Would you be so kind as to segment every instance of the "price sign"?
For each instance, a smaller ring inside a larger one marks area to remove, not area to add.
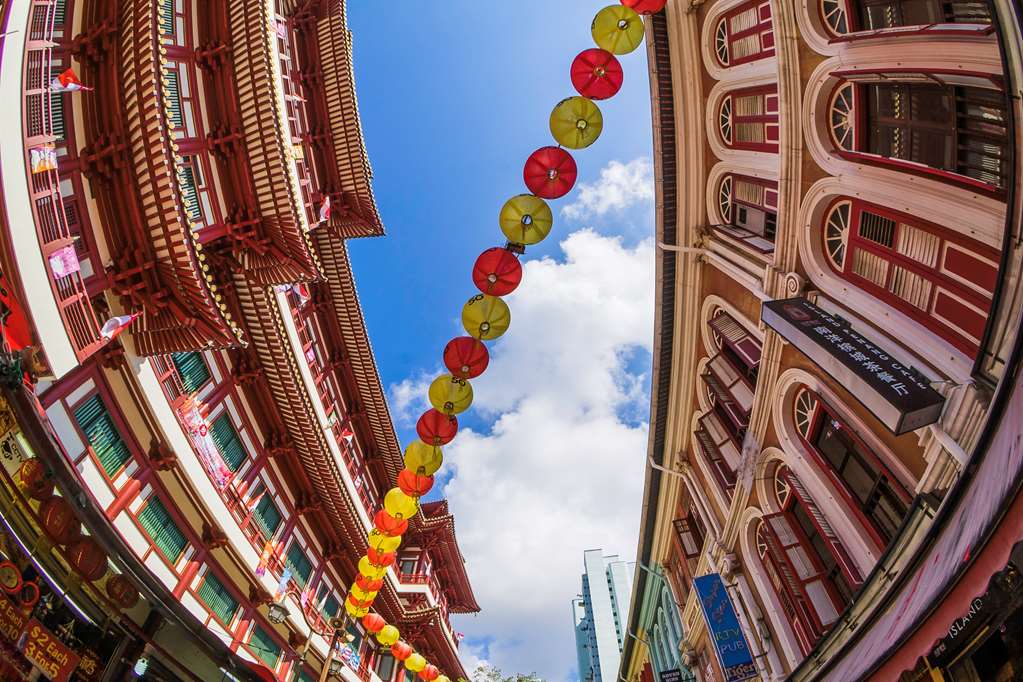
[[[13,643],[17,641],[23,631],[27,621],[27,618],[21,610],[12,602],[6,598],[0,598],[0,635],[6,640]]]
[[[29,620],[25,628],[25,641],[23,652],[26,658],[38,668],[51,680],[55,682],[66,682],[79,663],[80,657],[66,646],[59,639],[37,620],[33,618]]]

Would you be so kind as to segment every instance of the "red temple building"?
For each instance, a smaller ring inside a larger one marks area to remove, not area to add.
[[[5,342],[0,420],[0,589],[0,679],[120,679],[132,671],[145,679],[322,679],[321,672],[350,680],[401,682],[413,676],[355,622],[339,620],[374,514],[404,464],[359,304],[345,240],[382,235],[356,102],[351,43],[342,0],[6,0],[0,2],[0,86],[11,102],[4,108],[5,144],[0,160],[0,300]],[[479,612],[446,504],[424,503],[374,605],[383,617],[400,628],[403,639],[453,679],[465,677],[449,615]],[[345,628],[339,651],[327,652],[336,628]]]

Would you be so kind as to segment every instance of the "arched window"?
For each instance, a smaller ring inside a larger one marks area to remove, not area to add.
[[[723,97],[719,106],[719,129],[723,143],[730,148],[754,151],[777,152],[779,139],[777,86],[773,85],[742,89],[730,92]]]
[[[1009,175],[1008,111],[1005,94],[989,77],[959,73],[910,73],[844,72],[836,75],[843,77],[833,94],[829,114],[829,125],[834,143],[840,154],[861,161],[881,162],[914,173],[924,172],[996,194],[1004,191]]]
[[[775,44],[769,0],[750,0],[728,12],[719,22],[715,29],[715,53],[722,66],[732,66],[769,57],[775,55]]]
[[[911,496],[881,459],[839,418],[834,410],[807,388],[802,388],[794,401],[794,420],[801,433],[805,445],[818,467],[832,479],[847,504],[858,517],[879,548],[883,549],[894,537],[909,508]],[[806,423],[805,431],[799,427]]]
[[[776,182],[739,175],[730,174],[722,178],[718,193],[720,214],[725,224],[714,226],[715,230],[760,253],[773,253],[776,232],[778,192]]]
[[[976,355],[983,335],[999,271],[997,251],[951,230],[857,199],[839,199],[826,213],[821,231],[822,247],[832,268],[845,279],[913,318],[971,357]]]
[[[820,0],[820,10],[826,26],[835,36],[844,36],[852,32],[881,30],[917,26],[923,31],[954,30],[956,35],[961,36],[964,32],[960,27],[942,29],[946,24],[973,25],[986,30],[992,23],[991,9],[985,0]]]

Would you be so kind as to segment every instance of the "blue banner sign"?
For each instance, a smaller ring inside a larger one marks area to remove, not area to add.
[[[722,669],[724,674],[725,682],[734,682],[757,678],[758,673],[732,604],[720,575],[716,573],[698,577],[693,581],[704,617]]]

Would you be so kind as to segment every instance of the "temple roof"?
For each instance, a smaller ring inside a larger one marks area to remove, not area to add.
[[[430,552],[435,564],[435,571],[443,572],[442,585],[449,602],[448,607],[451,613],[478,613],[481,609],[474,595],[465,565],[465,561],[458,545],[455,530],[454,516],[449,512],[447,500],[423,503],[421,509],[423,520],[421,527],[421,533],[433,535],[433,540],[430,544]]]

